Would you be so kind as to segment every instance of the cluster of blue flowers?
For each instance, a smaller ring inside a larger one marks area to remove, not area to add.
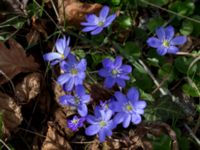
[[[83,85],[83,83],[86,77],[86,69],[87,63],[85,59],[77,60],[76,56],[71,53],[69,45],[70,43],[70,38],[63,37],[63,38],[58,39],[55,44],[57,52],[51,52],[43,55],[45,61],[49,61],[52,66],[59,64],[62,74],[58,77],[57,82],[59,84],[63,87],[63,89],[67,94],[60,97],[59,101],[61,105],[66,106],[72,107],[76,109],[80,117],[75,115],[73,119],[66,121],[68,122],[68,126],[71,130],[76,131],[80,128],[84,126],[84,121],[90,124],[85,130],[86,135],[92,136],[93,135],[98,134],[100,142],[105,141],[105,138],[112,135],[112,130],[117,127],[117,125],[122,123],[122,127],[126,128],[132,123],[136,125],[142,121],[141,115],[144,115],[144,110],[147,104],[144,100],[140,100],[139,92],[137,88],[133,87],[129,89],[125,96],[121,91],[116,91],[113,96],[109,100],[100,102],[100,105],[96,106],[94,110],[94,115],[88,114],[88,110],[87,105],[90,101],[91,97],[86,91]],[[121,89],[126,86],[126,82],[130,79],[129,75],[132,71],[132,67],[129,65],[124,65],[122,62],[122,56],[118,56],[113,60],[106,57],[102,62],[103,68],[98,71],[99,76],[105,78],[104,83],[104,87],[109,89],[116,85]],[[156,30],[156,34],[158,38],[154,37],[150,37],[147,42],[150,47],[157,48],[158,55],[165,55],[166,53],[170,53],[175,54],[179,49],[175,45],[180,45],[186,43],[186,37],[182,36],[178,36],[174,38],[174,29],[171,25],[165,28],[161,27]],[[108,16],[109,12],[109,8],[105,5],[100,12],[99,17],[93,14],[88,14],[86,17],[87,22],[82,22],[81,25],[85,26],[82,31],[87,32],[91,32],[91,35],[95,35],[100,33],[104,28],[109,26],[113,21],[116,17],[116,13]]]

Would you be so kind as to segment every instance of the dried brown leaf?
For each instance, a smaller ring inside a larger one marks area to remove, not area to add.
[[[35,62],[32,56],[27,56],[24,49],[23,49],[21,45],[14,40],[12,39],[11,38],[8,42],[8,44],[9,48],[7,48],[5,44],[2,42],[0,42],[0,72],[1,70],[0,79],[0,84],[1,84],[5,83],[8,79],[7,78],[11,79],[21,72],[31,72],[36,71],[39,67],[40,66],[36,63]],[[2,75],[3,74],[5,75]]]
[[[33,99],[37,96],[38,96],[41,91],[42,87],[41,88],[42,84],[41,86],[42,80],[42,75],[39,73],[34,73],[30,74],[25,77],[24,77],[23,81],[17,84],[15,90],[16,88],[16,94],[17,98],[21,101],[20,102],[24,103],[28,103],[31,99]]]
[[[66,139],[58,133],[56,129],[51,122],[50,124],[49,122],[48,127],[48,129],[45,141],[44,142],[42,148],[42,150],[72,150],[71,146],[70,145]]]
[[[1,92],[0,93],[0,112],[4,113],[3,114],[3,133],[5,137],[9,136],[11,131],[13,131],[21,122],[23,120],[21,112],[21,107],[17,105],[13,99],[9,96],[8,95]]]
[[[85,19],[85,15],[89,13],[97,13],[101,9],[102,5],[96,3],[94,4],[85,3],[87,2],[81,3],[80,1],[76,0],[58,0],[58,7],[60,20],[58,21],[62,24],[63,24],[65,20],[71,25],[80,26],[80,22],[84,21]]]

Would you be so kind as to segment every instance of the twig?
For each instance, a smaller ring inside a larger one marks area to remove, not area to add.
[[[0,143],[1,143],[9,150],[11,150],[5,142],[1,139],[0,138]]]
[[[177,52],[176,55],[187,56],[194,57],[197,58],[195,57],[200,57],[200,54],[193,54],[186,52]]]
[[[161,87],[160,86],[159,82],[156,80],[154,76],[148,68],[140,58],[139,60],[138,60],[141,65],[142,65],[144,69],[149,75],[153,81],[154,83],[157,87],[158,88],[162,95],[167,95],[167,91],[166,93],[165,90]]]
[[[60,18],[57,10],[53,1],[54,0],[50,0],[54,10],[56,15],[58,19],[59,21],[60,19]]]
[[[186,124],[184,123],[185,128],[187,129],[190,135],[196,142],[200,147],[200,141],[193,132],[191,128]]]
[[[15,87],[11,79],[1,70],[0,69],[0,74],[2,74],[10,83],[14,93],[15,93]]]
[[[200,25],[200,20],[198,20],[182,15],[177,13],[173,11],[167,9],[159,6],[155,4],[148,2],[145,0],[141,0],[141,2],[146,3],[146,4],[151,6],[162,10],[175,15],[179,17],[181,17],[194,22],[197,23],[199,23]]]

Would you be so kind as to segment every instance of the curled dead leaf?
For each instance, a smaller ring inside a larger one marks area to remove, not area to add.
[[[8,47],[6,47],[5,43],[1,42],[0,43],[0,84],[2,84],[13,78],[18,74],[24,72],[32,72],[38,70],[39,66],[34,60],[32,56],[27,56],[22,46],[14,40],[13,39],[9,39],[8,42],[9,49]]]
[[[21,107],[17,105],[13,99],[9,96],[8,95],[1,92],[0,93],[0,111],[3,115],[3,133],[4,137],[8,137],[9,136],[11,131],[13,131],[20,123],[21,125],[22,120],[23,120],[21,112]]]
[[[42,75],[39,73],[33,73],[28,75],[23,79],[23,81],[22,82],[17,84],[15,90],[16,88],[16,90],[15,94],[20,101],[20,102],[24,103],[28,103],[30,100],[35,98],[41,91],[42,87],[41,88],[42,84],[41,86],[42,80]]]
[[[58,7],[60,20],[59,21],[61,25],[62,23],[63,25],[64,21],[68,21],[66,22],[71,25],[80,26],[80,22],[83,22],[85,19],[85,15],[89,13],[95,13],[95,14],[101,10],[102,5],[96,3],[94,4],[85,3],[87,2],[81,3],[80,1],[76,0],[58,0]]]
[[[59,133],[53,125],[53,123],[49,123],[48,125],[48,129],[45,141],[44,141],[41,149],[44,150],[72,150],[71,146],[70,145],[66,139],[61,135]]]

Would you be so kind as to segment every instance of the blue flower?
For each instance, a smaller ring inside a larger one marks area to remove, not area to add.
[[[84,124],[83,123],[85,120],[85,118],[79,118],[76,116],[74,116],[72,120],[68,120],[67,123],[68,129],[69,127],[72,131],[76,131],[79,129],[77,128],[83,127]]]
[[[90,14],[86,15],[86,21],[88,22],[82,22],[81,25],[86,26],[81,30],[84,32],[91,32],[91,35],[96,35],[100,33],[101,31],[102,33],[103,28],[108,27],[113,21],[116,17],[116,14],[111,14],[113,15],[108,16],[109,12],[109,8],[108,6],[104,6],[101,10],[98,18],[95,14]]]
[[[58,39],[55,44],[55,45],[57,52],[51,52],[43,55],[43,59],[46,61],[50,61],[52,66],[57,64],[58,63],[59,63],[66,59],[70,51],[69,42],[70,42],[70,38],[69,36],[66,42],[66,38],[64,35],[63,38]]]
[[[112,128],[113,130],[116,126],[111,118],[112,117],[112,113],[109,111],[105,111],[99,107],[95,107],[95,108],[94,112],[95,116],[89,115],[86,117],[87,122],[91,124],[90,126],[86,128],[85,133],[90,136],[94,135],[98,133],[98,135],[100,142],[106,141],[105,140],[106,136],[111,136],[112,134]]]
[[[86,76],[85,73],[87,63],[85,59],[82,59],[78,62],[73,54],[69,54],[67,61],[63,61],[60,66],[64,73],[59,76],[57,80],[58,83],[63,86],[64,90],[66,91],[70,91],[72,90],[74,86],[81,85],[83,84],[83,80],[84,80]]]
[[[139,100],[139,93],[137,89],[136,88],[132,88],[128,90],[127,96],[126,96],[120,92],[115,92],[115,94],[114,94],[117,100],[116,102],[113,102],[113,111],[117,113],[114,118],[114,123],[116,124],[123,123],[123,127],[126,128],[130,125],[130,121],[131,122],[135,124],[139,124],[141,121],[142,120],[140,115],[144,113],[144,109],[146,106],[146,102],[144,101]]]
[[[87,105],[86,105],[90,100],[90,95],[89,95],[85,93],[85,88],[81,85],[79,85],[75,87],[75,92],[74,96],[70,95],[65,95],[60,97],[60,103],[63,105],[67,105],[72,106],[77,108],[79,115],[83,117],[87,115],[88,113]]]
[[[99,71],[99,75],[103,77],[105,77],[104,85],[106,88],[110,88],[114,86],[115,82],[116,83],[121,87],[125,87],[126,83],[125,84],[125,80],[129,80],[130,79],[128,75],[132,70],[132,67],[128,65],[122,65],[122,57],[118,56],[113,62],[111,59],[105,58],[102,63],[104,68],[100,69]]]
[[[165,28],[161,27],[156,30],[157,39],[156,37],[152,37],[148,38],[147,42],[149,46],[157,49],[157,53],[160,55],[165,55],[166,53],[175,54],[179,51],[179,48],[175,46],[177,45],[181,45],[185,43],[187,39],[185,36],[178,36],[174,37],[174,28],[171,26],[169,26]]]

